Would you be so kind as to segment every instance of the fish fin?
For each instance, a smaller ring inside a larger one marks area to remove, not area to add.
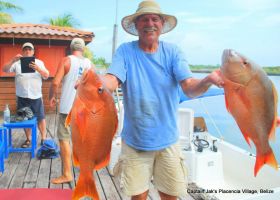
[[[80,164],[78,158],[73,150],[73,165],[76,167],[80,167]]]
[[[230,109],[229,108],[229,104],[227,99],[227,95],[225,95],[225,105],[228,112],[231,113]]]
[[[100,163],[96,165],[94,169],[98,170],[102,168],[107,166],[109,164],[110,160],[110,153],[109,153],[104,160]]]
[[[234,98],[238,98],[243,95],[245,87],[242,85],[231,81],[227,79],[225,79],[225,87],[224,91],[225,95],[225,105],[227,110],[231,115],[232,113],[230,107],[230,102],[233,102],[228,98],[233,98],[233,95],[235,96]],[[232,92],[233,91],[235,92]]]
[[[275,158],[273,151],[272,152],[271,148],[269,152],[265,154],[260,156],[257,153],[256,160],[254,171],[254,176],[256,176],[258,172],[262,167],[265,164],[269,165],[277,170],[278,170],[278,164]]]
[[[250,147],[251,149],[250,139],[251,139],[246,132],[239,127],[243,136],[247,143]]]
[[[277,124],[278,115],[277,112],[277,105],[276,107],[278,100],[278,98],[277,91],[273,83],[272,82],[272,87],[274,99],[274,106],[275,104],[274,109],[275,109],[274,112],[274,118],[273,123],[271,129],[269,133],[269,139],[274,141],[276,140],[275,131]]]
[[[244,137],[247,143],[250,147],[251,149],[250,138],[250,137],[245,134],[243,134]]]
[[[64,126],[65,124],[65,127],[69,126],[71,121],[71,118],[72,108],[66,118],[65,122]]]
[[[94,179],[93,180],[92,174],[88,175],[83,174],[85,173],[80,173],[80,175],[76,186],[73,193],[72,194],[72,200],[78,200],[83,197],[86,196],[90,197],[95,200],[99,200],[99,197]]]
[[[81,104],[81,106],[79,107],[77,112],[76,123],[78,126],[77,126],[79,130],[79,133],[82,139],[82,142],[84,142],[86,133],[86,128],[87,122],[86,113],[87,111],[84,105],[85,104]]]

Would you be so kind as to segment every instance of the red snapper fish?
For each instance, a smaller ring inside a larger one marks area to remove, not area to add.
[[[67,125],[71,125],[73,152],[73,162],[75,166],[80,168],[80,173],[78,181],[73,193],[72,199],[79,199],[84,196],[88,196],[94,199],[99,199],[99,197],[93,175],[93,170],[98,170],[108,165],[110,158],[111,147],[113,138],[116,132],[118,122],[117,113],[112,95],[104,86],[99,76],[95,73],[92,68],[84,73],[81,79],[71,111],[67,117],[65,124]]]
[[[252,140],[256,148],[256,161],[254,169],[254,176],[256,176],[261,167],[265,164],[269,165],[278,170],[278,165],[268,140],[272,138],[275,139],[275,131],[277,123],[277,92],[273,84],[261,67],[246,57],[233,50],[227,49],[223,51],[221,73],[224,82],[224,86],[226,106],[229,112],[231,113],[239,127],[246,141],[250,145],[250,140]]]

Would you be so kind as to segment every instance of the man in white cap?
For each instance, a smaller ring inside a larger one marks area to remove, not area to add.
[[[33,69],[35,72],[27,73],[23,73],[21,70],[21,62],[20,57],[30,57],[34,56],[34,48],[33,43],[27,42],[22,45],[22,54],[18,54],[7,63],[3,66],[3,71],[7,73],[15,73],[15,82],[17,101],[17,109],[25,107],[30,107],[36,117],[37,117],[38,125],[41,135],[41,145],[46,138],[46,124],[44,108],[42,97],[42,78],[46,80],[49,76],[49,72],[46,68],[41,60],[37,59],[29,64],[29,67]],[[24,148],[30,147],[31,143],[31,130],[26,128],[25,132],[26,136],[26,140],[20,147]]]
[[[186,59],[181,50],[175,45],[159,40],[160,35],[168,32],[175,28],[177,21],[176,17],[162,13],[160,7],[155,1],[149,0],[145,0],[140,3],[137,10],[134,14],[127,16],[122,19],[122,26],[127,33],[138,36],[138,40],[122,44],[117,50],[110,67],[104,78],[106,86],[113,92],[120,84],[123,92],[124,114],[124,123],[121,135],[122,139],[122,150],[119,160],[114,169],[115,175],[120,175],[120,186],[127,195],[132,196],[131,199],[136,200],[143,200],[147,199],[151,178],[153,178],[153,182],[162,200],[175,200],[178,196],[186,194],[186,172],[180,146],[178,143],[179,135],[176,122],[176,118],[179,101],[179,88],[181,87],[185,94],[191,97],[195,97],[205,92],[213,84],[222,87],[223,83],[219,75],[219,71],[214,72],[202,79],[197,79],[193,78]]]
[[[64,183],[71,182],[73,178],[71,171],[71,148],[70,144],[71,134],[69,129],[65,127],[65,120],[67,116],[71,109],[75,97],[76,91],[74,87],[84,71],[85,70],[94,66],[88,58],[84,58],[83,54],[85,46],[84,40],[80,38],[74,38],[71,42],[70,47],[72,54],[63,58],[58,66],[56,74],[52,82],[49,93],[50,106],[53,107],[57,104],[57,96],[60,85],[62,81],[62,87],[60,100],[59,115],[59,119],[57,131],[57,136],[59,140],[60,148],[60,152],[62,163],[62,175],[51,180],[52,183],[56,184],[60,184]]]

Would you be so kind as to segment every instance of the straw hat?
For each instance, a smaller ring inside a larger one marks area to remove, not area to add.
[[[172,30],[177,24],[177,20],[175,16],[164,14],[161,11],[159,4],[152,0],[143,0],[138,6],[138,8],[134,14],[127,16],[122,19],[122,26],[126,32],[133,35],[138,36],[138,32],[135,26],[135,20],[138,16],[146,14],[156,14],[161,16],[164,20],[163,28],[161,33],[163,34],[168,32]]]

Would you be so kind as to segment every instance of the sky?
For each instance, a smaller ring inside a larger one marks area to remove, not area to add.
[[[160,36],[160,40],[170,42],[179,46],[184,52],[189,63],[195,65],[220,65],[221,61],[221,56],[224,49],[231,48],[245,55],[260,65],[265,66],[280,66],[280,0],[157,0],[161,7],[162,13],[173,15],[178,19],[177,27],[170,32]],[[105,58],[107,62],[111,62],[112,55],[113,27],[115,23],[118,27],[117,46],[124,42],[128,42],[139,38],[130,35],[123,30],[121,24],[121,19],[125,16],[135,13],[136,10],[141,0],[49,0],[42,1],[38,0],[4,0],[15,4],[23,8],[24,12],[20,13],[16,12],[10,12],[15,22],[20,23],[25,23],[46,24],[45,18],[54,18],[62,15],[66,13],[72,14],[79,24],[78,29],[94,32],[95,36],[93,40],[88,46],[93,52],[95,56]]]

